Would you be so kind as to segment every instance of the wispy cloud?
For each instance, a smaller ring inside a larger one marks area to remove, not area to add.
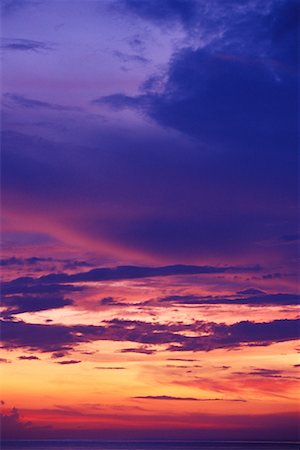
[[[294,305],[298,305],[300,300],[300,295],[289,293],[266,294],[262,293],[258,295],[228,298],[224,297],[202,297],[195,295],[186,295],[182,296],[178,295],[164,297],[159,300],[161,304],[186,305],[243,305],[255,307],[274,306]],[[242,294],[246,294],[244,290]]]
[[[155,396],[149,395],[147,396],[137,396],[132,398],[136,399],[151,400],[173,401],[195,401],[204,402],[211,401],[242,402],[246,402],[246,400],[242,399],[236,399],[216,398],[205,398],[185,397],[180,397],[165,395],[161,395]]]
[[[82,362],[79,360],[63,360],[65,361],[60,361],[56,362],[57,364],[64,365],[69,365],[78,364]]]
[[[12,51],[31,51],[35,52],[44,51],[50,51],[55,49],[55,45],[53,44],[48,43],[34,40],[17,38],[11,39],[13,38],[2,38],[1,41],[1,48]]]
[[[44,101],[28,98],[18,94],[9,93],[5,93],[3,96],[6,101],[17,106],[27,109],[46,109],[56,111],[81,111],[81,109],[77,107],[70,106],[66,106],[58,104],[51,103]]]

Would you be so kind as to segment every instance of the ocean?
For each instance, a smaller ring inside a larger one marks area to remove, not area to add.
[[[28,450],[92,450],[300,450],[299,442],[210,442],[188,441],[184,442],[174,441],[110,441],[82,440],[37,440],[33,441],[29,440],[17,441],[10,440],[1,442],[1,449]]]

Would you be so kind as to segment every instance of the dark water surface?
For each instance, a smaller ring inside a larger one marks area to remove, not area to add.
[[[172,441],[122,441],[124,442],[110,441],[80,440],[42,440],[28,441],[3,441],[1,444],[1,449],[30,450],[94,450],[296,450],[300,449],[299,443],[291,442],[231,442],[210,442],[188,441],[184,442]]]

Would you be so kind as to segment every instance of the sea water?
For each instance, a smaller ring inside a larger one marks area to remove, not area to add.
[[[11,440],[1,442],[1,449],[28,450],[118,450],[300,450],[300,443],[292,442],[222,442],[176,441],[121,441],[123,442],[111,441],[81,440],[42,440],[28,441],[30,440],[16,441]]]

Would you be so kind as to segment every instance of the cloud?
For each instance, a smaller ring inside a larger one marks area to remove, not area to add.
[[[296,80],[297,40],[297,19],[299,7],[296,1],[283,2],[269,1],[262,6],[258,1],[244,1],[242,7],[234,1],[219,2],[191,1],[168,2],[162,5],[159,1],[142,2],[127,0],[127,9],[142,18],[165,26],[168,22],[176,20],[185,25],[187,33],[193,37],[193,46],[176,51],[171,57],[168,72],[153,74],[143,85],[143,94],[134,96],[119,92],[96,99],[94,104],[109,105],[115,109],[129,108],[149,117],[163,127],[176,130],[195,138],[201,143],[202,151],[226,151],[233,156],[228,158],[228,168],[233,165],[238,166],[243,173],[248,171],[257,178],[265,179],[269,160],[274,154],[273,148],[277,149],[272,171],[277,172],[290,183],[289,170],[292,166],[288,167],[292,159],[297,164],[294,150],[297,144],[297,84]],[[259,148],[263,150],[256,159],[252,154]],[[160,80],[159,89],[152,83],[156,79]]]
[[[170,64],[167,81],[163,93],[157,93],[147,92],[135,97],[118,93],[96,99],[94,103],[110,105],[114,108],[130,108],[139,109],[143,111],[162,126],[175,129],[197,138],[211,147],[216,146],[242,146],[246,150],[256,145],[273,145],[280,148],[284,142],[288,145],[289,153],[296,137],[296,104],[294,96],[296,89],[296,77],[291,77],[283,74],[280,83],[261,60],[255,63],[240,58],[234,55],[211,54],[204,50],[187,48],[175,55]],[[278,127],[271,136],[270,130],[274,130],[276,123]]]
[[[54,48],[53,44],[46,43],[44,42],[27,39],[20,39],[2,38],[1,42],[1,48],[6,49],[4,50],[19,51],[32,51],[37,52],[42,50],[43,51],[53,50]]]
[[[12,266],[36,265],[38,263],[42,261],[49,261],[49,258],[40,258],[36,257],[26,258],[21,258],[14,256],[6,258],[2,258],[0,261],[0,265],[5,267]]]
[[[5,296],[2,300],[2,305],[5,309],[2,313],[6,315],[11,314],[11,315],[24,313],[27,312],[34,312],[47,310],[61,308],[72,305],[73,301],[69,299],[62,297],[48,296],[50,297],[42,296],[33,296],[24,295],[20,296]]]
[[[20,360],[39,360],[40,358],[36,356],[22,356],[24,355],[20,356],[17,358]]]
[[[244,377],[246,376],[251,377],[268,378],[286,380],[298,380],[299,378],[287,375],[286,372],[287,371],[276,369],[254,368],[253,370],[246,372],[233,372],[233,375],[238,375]]]
[[[285,294],[280,293],[274,294],[266,294],[262,293],[262,294],[252,296],[237,298],[210,297],[206,298],[202,298],[195,295],[186,295],[182,296],[178,295],[164,297],[159,300],[162,304],[168,304],[166,303],[185,305],[245,305],[255,307],[275,306],[294,305],[298,305],[300,300],[300,295],[287,293]],[[246,291],[242,291],[243,295],[253,292],[251,289]]]
[[[247,373],[250,375],[258,376],[263,377],[268,377],[266,378],[272,377],[270,378],[276,377],[274,378],[280,377],[282,376],[283,370],[271,369],[259,368],[255,368],[255,369]]]
[[[28,277],[15,279],[10,282],[4,283],[4,289],[8,289],[12,286],[16,286],[23,283],[32,284],[73,283],[82,282],[119,280],[134,279],[153,277],[164,277],[176,275],[214,274],[253,272],[259,272],[261,269],[259,265],[239,267],[230,266],[224,267],[185,265],[171,265],[169,266],[156,267],[134,266],[118,266],[114,268],[97,268],[89,271],[72,274],[64,273],[53,273],[36,278]]]
[[[291,340],[298,339],[300,319],[290,320],[283,320],[275,320],[271,322],[262,322],[258,323],[247,321],[238,322],[231,325],[219,324],[213,324],[210,329],[210,333],[206,336],[197,337],[183,342],[180,346],[176,345],[171,345],[168,350],[175,351],[210,351],[219,348],[238,348],[244,346],[267,346],[277,342],[283,342]]]
[[[300,237],[300,234],[291,234],[289,235],[284,235],[280,237],[280,240],[284,242],[288,242],[286,243],[292,242],[299,241]]]
[[[186,26],[194,22],[197,9],[197,1],[193,0],[164,0],[164,2],[157,0],[149,0],[145,1],[133,0],[126,0],[120,4],[124,9],[124,6],[130,12],[137,15],[143,19],[151,21],[155,23],[162,24],[169,22],[178,21]]]
[[[5,363],[3,364],[11,363],[11,361],[5,358],[0,358],[0,363]]]
[[[192,401],[198,401],[199,399],[192,397],[177,397],[165,395],[154,396],[150,395],[148,396],[136,396],[132,398],[136,399],[153,400],[175,400]]]
[[[238,291],[237,294],[242,295],[261,295],[265,294],[265,292],[259,289],[252,288],[248,288],[241,291]]]
[[[9,93],[5,93],[3,96],[6,101],[10,104],[10,103],[22,108],[29,109],[46,109],[56,111],[80,111],[80,108],[76,107],[67,106],[56,104],[51,103],[34,99],[27,98],[21,95]]]
[[[126,370],[126,367],[121,367],[105,366],[97,366],[99,367],[95,367],[94,369],[101,370]]]
[[[138,108],[143,108],[147,101],[147,96],[134,97],[128,96],[121,93],[116,93],[118,94],[114,94],[107,96],[105,96],[92,100],[92,104],[99,105],[106,105],[110,106],[115,109]]]
[[[242,6],[234,0],[228,0],[221,2],[217,0],[212,0],[208,3],[204,0],[166,0],[163,4],[158,0],[150,0],[144,3],[137,0],[126,0],[121,3],[122,9],[154,24],[158,25],[164,31],[173,25],[181,24],[186,32],[187,42],[192,41],[194,45],[211,50],[215,49],[221,51],[238,54],[250,55],[257,58],[272,58],[287,62],[295,62],[297,53],[297,29],[299,25],[299,3],[295,0],[283,1],[279,0],[268,0],[262,4],[259,0],[244,0]]]
[[[146,58],[140,55],[136,54],[129,54],[118,51],[114,51],[113,54],[116,57],[125,63],[134,62],[145,64],[149,63],[149,60]]]
[[[134,353],[150,355],[157,353],[155,349],[152,349],[146,346],[139,346],[141,347],[125,348],[120,351],[122,353]]]
[[[192,362],[196,362],[199,360],[195,359],[179,358],[167,358],[168,361],[179,361]]]
[[[3,14],[8,15],[15,13],[16,13],[24,8],[25,8],[38,5],[40,2],[40,0],[2,0],[1,9],[3,13]]]
[[[54,352],[51,357],[51,358],[55,359],[57,358],[61,358],[67,356],[68,352],[58,351],[56,352]]]
[[[32,324],[28,324],[22,321],[2,321],[2,339],[5,347],[8,348],[20,348],[18,347],[28,348],[34,351],[53,352],[70,350],[73,346],[85,340],[83,337],[76,335],[73,329],[62,325],[52,325]]]
[[[220,348],[230,349],[245,346],[266,346],[278,342],[282,342],[299,339],[299,326],[300,320],[275,320],[271,322],[256,322],[244,321],[228,325],[220,323],[197,321],[190,324],[177,323],[163,324],[148,322],[113,319],[102,325],[95,326],[91,325],[76,325],[70,326],[50,324],[32,324],[21,321],[9,320],[1,321],[3,347],[9,349],[25,347],[32,351],[51,352],[64,352],[72,349],[81,343],[100,341],[133,342],[146,345],[168,345],[169,351],[210,351]],[[185,335],[192,332],[196,336]]]
[[[42,231],[63,240],[71,233],[84,248],[101,249],[128,257],[128,252],[136,254],[143,258],[138,261],[153,261],[194,263],[199,260],[199,254],[210,263],[215,257],[231,264],[234,256],[249,255],[250,262],[255,262],[262,249],[259,243],[262,239],[273,239],[278,241],[278,236],[284,232],[289,233],[296,222],[296,216],[287,205],[294,201],[297,190],[293,171],[296,165],[292,164],[286,152],[272,155],[272,164],[269,168],[270,155],[264,159],[264,152],[257,155],[231,146],[228,154],[224,149],[219,154],[205,150],[202,144],[188,143],[185,138],[168,133],[168,137],[160,138],[141,134],[125,135],[118,129],[108,136],[109,148],[103,149],[100,139],[89,148],[89,143],[84,147],[55,142],[14,132],[3,133],[3,193],[4,205],[15,211],[18,217],[26,216],[31,223],[38,224]],[[73,202],[74,196],[82,201],[82,213],[79,217]],[[288,218],[285,227],[279,226],[278,210]],[[278,246],[276,252],[287,252],[286,246]],[[265,227],[266,220],[275,224],[273,228]],[[40,147],[43,146],[43,163],[40,158]],[[107,205],[105,212],[100,206],[102,201]],[[96,197],[102,200],[95,204],[91,199]],[[185,157],[189,146],[189,158]],[[119,168],[118,174],[115,169],[116,163]],[[41,215],[47,220],[38,220]],[[130,219],[126,211],[131,211]],[[289,161],[290,169],[285,165]]]
[[[150,396],[137,396],[132,398],[137,399],[153,400],[180,401],[198,401],[202,402],[211,401],[221,401],[240,402],[246,402],[246,400],[241,399],[211,398],[205,398],[185,397],[179,397],[164,395],[154,396],[148,395]]]
[[[57,364],[64,365],[71,365],[81,363],[81,361],[79,360],[66,360],[62,361],[58,361]]]
[[[2,288],[2,292],[4,295],[19,294],[35,294],[39,295],[48,294],[56,295],[65,292],[79,292],[85,289],[81,286],[75,286],[71,284],[40,284],[35,282],[38,280],[30,277],[23,277],[17,279],[6,282],[3,282]]]
[[[101,306],[117,307],[121,306],[122,307],[128,306],[128,304],[123,302],[123,303],[118,301],[111,297],[106,297],[102,299],[97,303]]]
[[[12,256],[13,257],[4,258],[0,259],[0,266],[8,267],[13,266],[36,266],[42,263],[55,263],[55,262],[63,264],[65,269],[71,269],[81,267],[91,267],[92,265],[86,261],[82,261],[69,259],[57,259],[50,257],[45,258],[43,257],[35,257],[35,256],[27,258],[23,258]]]
[[[27,435],[28,430],[31,426],[31,422],[25,422],[20,419],[19,411],[15,408],[13,408],[10,413],[6,414],[1,414],[2,436],[4,438],[14,438],[23,437]]]
[[[217,413],[213,414],[201,413],[182,413],[176,417],[174,413],[160,414],[119,414],[105,414],[104,410],[99,411],[98,419],[104,421],[104,425],[92,426],[79,428],[69,425],[63,428],[61,424],[66,415],[73,415],[77,422],[84,420],[84,416],[91,418],[79,411],[58,405],[55,409],[30,410],[35,414],[44,412],[49,416],[53,417],[53,412],[60,421],[60,426],[36,427],[20,420],[20,416],[11,418],[14,426],[9,427],[7,421],[4,422],[3,438],[10,439],[26,438],[37,439],[62,439],[129,440],[164,440],[166,436],[174,441],[183,440],[218,440],[222,441],[227,440],[246,440],[251,441],[254,432],[257,439],[264,441],[297,441],[297,435],[299,420],[296,412],[269,414],[223,414]],[[106,423],[117,418],[122,425],[107,429]],[[155,427],[148,424],[160,423]],[[25,423],[28,429],[24,432]],[[58,415],[61,409],[61,417]],[[94,420],[97,415],[93,415]]]

